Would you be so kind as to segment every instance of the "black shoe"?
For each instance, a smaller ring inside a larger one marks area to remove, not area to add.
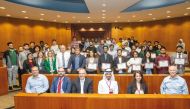
[[[13,85],[13,88],[21,88],[17,85]]]
[[[13,90],[12,86],[9,86],[9,90]]]

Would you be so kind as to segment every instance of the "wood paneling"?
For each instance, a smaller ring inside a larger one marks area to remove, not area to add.
[[[0,95],[8,94],[8,79],[7,68],[5,67],[0,67]]]
[[[189,109],[190,107],[190,95],[170,95],[150,94],[141,95],[129,94],[114,94],[110,95],[110,94],[105,95],[93,94],[51,94],[47,93],[41,94],[34,94],[18,93],[14,98],[15,104],[15,108],[18,109],[159,109]]]
[[[152,94],[156,93],[160,93],[160,86],[164,78],[164,77],[168,76],[165,74],[158,74],[146,75],[145,73],[144,78],[147,84],[148,88],[148,93]],[[129,84],[132,80],[133,79],[133,75],[131,74],[115,74],[115,78],[118,83],[119,87],[119,93],[126,93],[127,88]],[[94,93],[97,93],[98,87],[98,83],[102,78],[102,74],[88,74],[87,77],[91,78],[93,81],[93,85]],[[23,76],[22,74],[22,79],[23,83],[22,81],[23,93],[25,89],[24,89],[26,85],[27,79],[30,75],[28,74],[24,74]],[[186,75],[181,76],[185,78],[188,85],[189,90],[190,88],[190,74],[184,74]],[[51,84],[54,77],[58,75],[47,75],[49,74],[46,75],[49,81],[50,86],[51,88]],[[79,76],[76,74],[68,74],[67,76],[73,80],[77,78]]]
[[[190,29],[189,31],[190,25],[190,18],[189,16],[187,17],[183,17],[171,19],[156,21],[146,22],[130,23],[112,24],[112,37],[117,39],[118,40],[120,38],[127,38],[133,36],[139,41],[142,42],[145,40],[155,41],[156,40],[160,41],[163,45],[165,45],[168,50],[171,51],[175,51],[176,49],[176,47],[177,41],[181,38],[185,41],[186,45],[186,50],[190,51]],[[117,29],[114,27],[118,27],[122,29]]]
[[[66,45],[71,42],[71,30],[66,28],[70,27],[69,23],[68,25],[60,23],[49,22],[45,22],[30,20],[20,19],[12,18],[0,17],[0,41],[1,45],[0,47],[0,51],[2,51],[6,50],[7,46],[7,42],[12,41],[17,49],[19,47],[17,46],[22,46],[24,42],[30,43],[28,42],[33,41],[37,43],[42,40],[50,44],[51,44],[52,39],[56,39],[59,44],[62,43]]]

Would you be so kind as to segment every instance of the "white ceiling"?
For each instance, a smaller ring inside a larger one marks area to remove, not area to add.
[[[4,0],[0,0],[0,16],[19,18],[25,19],[40,20],[53,22],[68,23],[103,23],[124,22],[139,22],[150,21],[155,20],[166,19],[183,16],[189,16],[190,14],[190,2],[186,2],[181,4],[170,6],[162,8],[147,10],[135,12],[130,12],[121,13],[121,11],[139,1],[140,0],[85,0],[87,6],[90,12],[90,13],[85,14],[64,12],[54,11],[43,9],[20,5],[14,3],[8,2]],[[102,12],[102,10],[104,10],[107,12]],[[21,11],[25,11],[25,13],[23,12]],[[45,15],[40,15],[43,14]],[[101,15],[104,14],[106,15]]]

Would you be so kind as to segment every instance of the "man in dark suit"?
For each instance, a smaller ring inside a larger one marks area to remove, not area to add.
[[[79,77],[77,79],[73,81],[72,88],[72,93],[79,93],[83,94],[84,93],[93,93],[93,81],[89,78],[84,77],[86,76],[86,72],[85,69],[81,69],[83,68],[79,69]]]
[[[126,69],[128,68],[126,67],[127,58],[126,57],[122,56],[122,49],[119,49],[117,50],[117,57],[114,58],[114,68],[115,68],[116,73],[122,74],[121,73],[126,73]],[[125,68],[124,68],[124,65],[125,65]],[[122,66],[121,65],[122,65]],[[121,66],[121,67],[120,67]]]
[[[99,63],[98,66],[101,71],[103,71],[107,69],[111,69],[113,65],[113,57],[109,54],[108,53],[108,46],[104,46],[103,49],[104,49],[104,53],[101,55],[100,55],[98,63]]]
[[[86,60],[84,56],[80,54],[80,48],[75,48],[75,55],[72,55],[69,60],[68,65],[68,72],[71,73],[75,74],[78,73],[78,69],[80,68],[84,68],[85,66]]]
[[[52,81],[52,85],[50,91],[52,93],[70,93],[71,91],[71,82],[69,78],[65,76],[65,73],[64,68],[59,68],[58,73],[59,76],[54,78],[53,83]]]

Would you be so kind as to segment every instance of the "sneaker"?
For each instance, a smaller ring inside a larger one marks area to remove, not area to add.
[[[12,86],[9,86],[9,90],[13,90]]]

